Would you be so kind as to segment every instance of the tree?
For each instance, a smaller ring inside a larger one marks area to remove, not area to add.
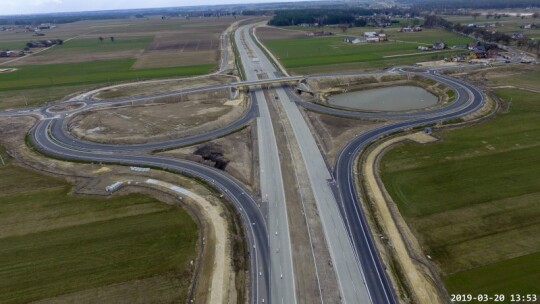
[[[341,24],[337,27],[341,29],[342,33],[345,33],[347,31],[348,27],[348,26],[344,24]]]
[[[116,41],[115,40],[115,39],[112,35],[110,38],[111,43],[112,42]]]
[[[99,42],[103,42],[104,38],[100,36],[98,39],[101,41]]]
[[[471,16],[476,20],[478,16],[479,18],[480,14],[481,13],[476,12],[474,13],[471,14]]]
[[[535,19],[537,19],[539,16],[540,15],[539,12],[536,12],[532,14],[532,17]]]

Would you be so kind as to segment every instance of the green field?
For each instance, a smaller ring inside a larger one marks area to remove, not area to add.
[[[23,49],[26,45],[26,42],[28,41],[1,41],[0,39],[0,50],[19,50]]]
[[[45,176],[9,163],[6,167],[0,164],[0,272],[0,303],[22,303],[69,294],[67,298],[75,302],[79,299],[91,299],[95,302],[136,302],[142,294],[147,301],[185,302],[192,271],[189,262],[195,259],[198,229],[195,223],[182,208],[165,204],[143,195],[131,195],[106,199],[97,197],[75,196],[68,194],[71,186],[62,180]]]
[[[216,66],[212,64],[180,67],[146,69],[134,70],[130,68],[134,64],[135,60],[131,59],[124,60],[114,60],[64,64],[23,66],[16,67],[18,71],[10,73],[0,74],[0,91],[44,88],[48,88],[56,86],[75,85],[83,85],[113,82],[140,80],[155,78],[176,77],[207,74]]]
[[[440,143],[421,145],[410,143],[400,145],[385,155],[381,166],[383,182],[409,225],[416,233],[424,249],[439,265],[449,293],[493,293],[500,292],[527,293],[540,292],[540,265],[537,261],[540,250],[540,187],[540,124],[540,94],[514,89],[500,89],[495,92],[506,101],[512,100],[509,113],[498,114],[494,119],[477,126],[442,132]]]
[[[299,73],[306,72],[326,71],[324,66],[335,65],[332,69],[337,70],[359,68],[379,68],[399,64],[409,64],[422,61],[441,59],[457,51],[449,50],[440,53],[434,52],[424,52],[417,50],[417,45],[430,44],[441,39],[450,45],[465,44],[472,41],[468,38],[439,30],[429,30],[417,33],[400,33],[394,30],[386,32],[390,40],[401,40],[407,42],[397,42],[391,41],[371,44],[367,43],[354,45],[343,42],[343,36],[296,39],[283,39],[267,40],[263,43],[278,57],[285,67]],[[360,35],[366,28],[359,28],[354,31],[362,31],[348,33],[345,35]]]
[[[111,42],[108,36],[103,36],[104,39],[101,43],[98,38],[79,38],[71,40],[60,46],[51,49],[45,52],[39,54],[40,56],[52,53],[57,54],[74,54],[93,53],[116,52],[120,51],[144,49],[151,43],[154,38],[153,36],[131,37],[130,36],[124,37],[115,37],[115,41]]]
[[[489,73],[487,76],[489,77],[489,81],[495,85],[505,86],[506,85],[525,86],[536,89],[536,90],[540,89],[540,84],[538,80],[540,77],[540,71],[536,71],[532,72],[527,72],[515,73],[511,76],[503,75],[501,77],[497,77],[497,75],[490,76]]]

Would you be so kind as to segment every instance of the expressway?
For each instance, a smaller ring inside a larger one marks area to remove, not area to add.
[[[250,303],[257,303],[296,303],[296,297],[286,210],[281,176],[279,155],[265,97],[259,85],[271,83],[287,83],[300,80],[306,77],[279,77],[279,73],[252,39],[249,32],[252,25],[239,27],[236,37],[248,81],[157,94],[150,96],[102,101],[85,100],[83,108],[61,113],[51,113],[46,107],[0,112],[0,116],[26,115],[35,114],[42,118],[30,133],[31,142],[43,153],[59,159],[88,161],[159,168],[199,178],[219,189],[233,204],[241,216],[250,250]],[[302,154],[321,215],[339,284],[343,301],[347,303],[393,303],[397,301],[378,254],[361,206],[355,183],[354,170],[355,159],[366,146],[387,134],[417,126],[426,125],[466,115],[479,109],[484,101],[482,93],[470,84],[447,76],[439,75],[435,69],[425,73],[412,73],[417,75],[431,78],[448,86],[457,92],[455,101],[443,107],[420,112],[356,112],[322,106],[304,101],[285,85],[281,84],[275,86],[276,91],[290,121],[295,135],[302,150]],[[83,141],[72,136],[65,128],[66,119],[73,115],[89,109],[123,103],[142,102],[159,97],[176,95],[199,91],[242,86],[250,86],[251,103],[245,114],[238,120],[223,128],[195,136],[161,142],[154,142],[132,145],[110,145]],[[182,146],[205,141],[226,135],[245,125],[253,119],[257,119],[261,165],[261,195],[263,208],[259,207],[260,199],[251,194],[242,184],[222,171],[189,161],[137,153]],[[361,134],[348,144],[340,153],[333,168],[326,164],[297,106],[336,116],[373,119],[393,119],[399,121]],[[324,77],[339,77],[339,75],[320,75]]]
[[[346,303],[365,303],[370,302],[362,272],[362,266],[356,260],[352,246],[347,234],[345,225],[340,213],[334,194],[329,182],[332,178],[327,165],[308,126],[296,104],[289,99],[287,92],[287,88],[277,84],[274,88],[278,96],[277,102],[281,103],[292,128],[297,142],[307,171],[307,175],[315,201],[331,260],[332,266],[337,278],[337,283],[341,296],[341,300]],[[258,65],[258,69],[270,76],[278,76],[280,73],[256,43],[250,33],[254,25],[249,25],[240,29],[244,32],[245,42],[250,51],[250,55]]]
[[[259,155],[259,168],[261,197],[267,205],[268,228],[270,232],[269,240],[270,258],[270,298],[273,303],[288,303],[293,304],[297,302],[290,238],[289,221],[286,206],[285,191],[281,169],[280,151],[277,146],[275,134],[267,101],[261,87],[254,87],[252,95],[252,103],[257,104],[259,109],[259,117],[257,117],[257,136]],[[249,31],[252,25],[238,27],[235,36],[235,40],[244,72],[248,81],[252,82],[261,79],[275,78],[275,76],[262,65],[264,58],[254,52],[254,46]]]

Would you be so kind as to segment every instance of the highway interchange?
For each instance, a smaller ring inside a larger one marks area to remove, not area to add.
[[[277,93],[278,100],[266,100],[261,84],[269,79],[285,83],[298,80],[306,77],[283,77],[258,46],[250,33],[254,25],[245,25],[236,30],[235,38],[247,79],[243,82],[175,91],[141,97],[98,101],[92,100],[90,96],[70,101],[80,103],[80,108],[63,111],[51,111],[51,106],[0,112],[0,116],[36,115],[42,118],[31,131],[30,138],[35,147],[45,154],[59,159],[152,167],[159,168],[199,178],[212,185],[227,197],[241,216],[250,248],[250,303],[296,303],[297,297],[295,288],[288,220],[280,168],[280,160],[273,128],[267,106],[267,102],[279,102],[283,105],[301,150],[321,218],[343,302],[348,303],[397,303],[397,299],[378,253],[361,207],[354,180],[354,163],[357,156],[367,145],[388,134],[417,126],[422,126],[463,116],[478,110],[485,103],[482,92],[466,82],[442,75],[435,70],[413,74],[437,80],[456,91],[455,101],[448,105],[435,109],[419,112],[395,113],[371,113],[347,111],[304,102],[287,84],[275,84],[273,88]],[[66,121],[74,115],[92,109],[124,104],[144,102],[160,96],[171,96],[193,92],[227,88],[241,86],[250,86],[250,107],[240,119],[223,128],[194,136],[171,140],[130,145],[109,145],[80,140],[66,130]],[[141,153],[189,145],[206,141],[226,135],[248,124],[255,119],[257,123],[260,165],[261,191],[259,195],[250,193],[244,185],[223,171],[190,161]],[[326,163],[304,119],[300,113],[299,106],[335,116],[372,119],[391,119],[399,121],[360,134],[343,148],[333,167]],[[398,73],[413,73],[396,68],[389,72]],[[341,75],[317,75],[317,77],[338,77]]]

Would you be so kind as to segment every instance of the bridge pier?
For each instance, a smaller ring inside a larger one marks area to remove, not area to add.
[[[235,87],[230,87],[229,90],[229,99],[233,100],[238,98],[239,94],[239,89],[238,89]]]

